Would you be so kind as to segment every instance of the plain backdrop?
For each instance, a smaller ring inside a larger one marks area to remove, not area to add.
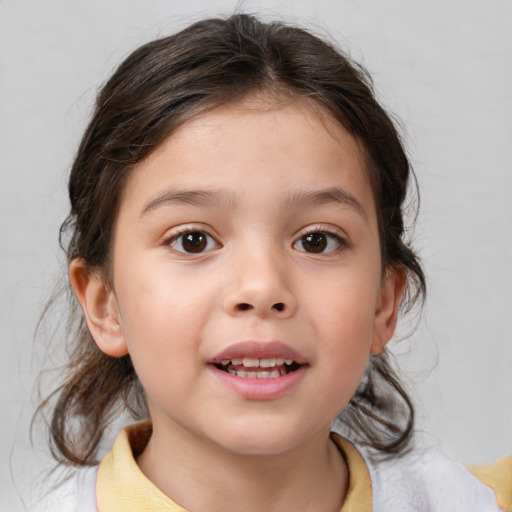
[[[427,441],[457,460],[481,463],[512,452],[512,0],[344,0],[250,1],[242,3],[242,10],[298,22],[322,34],[326,31],[371,71],[381,101],[404,122],[407,144],[418,177],[422,200],[414,239],[427,271],[429,290],[427,303],[414,336],[394,346],[400,364],[413,382],[418,409],[419,430],[427,432]],[[52,291],[52,284],[65,267],[57,242],[58,227],[67,213],[66,176],[97,90],[121,59],[141,43],[170,33],[203,16],[232,13],[237,5],[233,0],[150,1],[146,0],[0,0],[0,327],[0,404],[0,510],[23,510],[23,500],[33,484],[49,466],[43,439],[37,432],[31,447],[28,428],[34,408],[33,385],[41,365],[39,345],[34,353],[33,333],[44,303]],[[410,328],[411,322],[403,324],[402,335]]]

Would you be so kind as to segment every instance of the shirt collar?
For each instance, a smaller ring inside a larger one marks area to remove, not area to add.
[[[175,503],[154,485],[142,472],[136,462],[135,457],[142,452],[151,434],[151,423],[147,421],[129,426],[122,430],[115,442],[111,452],[107,454],[100,464],[98,471],[97,484],[97,505],[99,512],[125,512],[129,510],[136,510],[142,512],[188,512]],[[347,462],[349,473],[349,489],[343,506],[340,512],[372,512],[372,495],[370,478],[364,459],[354,445],[337,434],[331,433],[332,438]]]

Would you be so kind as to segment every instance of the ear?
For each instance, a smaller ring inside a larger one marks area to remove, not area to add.
[[[381,353],[393,335],[396,327],[399,308],[405,288],[407,274],[405,268],[389,268],[382,282],[378,300],[374,323],[374,327],[373,338],[370,351],[372,355],[377,355]]]
[[[121,357],[128,353],[125,341],[116,297],[112,289],[107,283],[103,274],[97,270],[90,270],[84,261],[78,258],[71,261],[68,268],[70,282],[84,313],[89,330],[99,348],[108,355],[115,357]]]

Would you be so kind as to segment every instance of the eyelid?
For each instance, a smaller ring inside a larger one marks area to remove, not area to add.
[[[348,237],[344,231],[340,228],[336,226],[328,224],[312,224],[300,229],[296,235],[295,240],[299,239],[307,234],[319,232],[331,235],[336,236],[348,244]]]

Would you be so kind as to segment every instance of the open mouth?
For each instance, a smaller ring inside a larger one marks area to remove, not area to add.
[[[297,370],[302,366],[292,359],[278,358],[256,358],[244,357],[238,358],[226,359],[215,365],[218,369],[238,377],[253,379],[272,379],[281,377]]]

